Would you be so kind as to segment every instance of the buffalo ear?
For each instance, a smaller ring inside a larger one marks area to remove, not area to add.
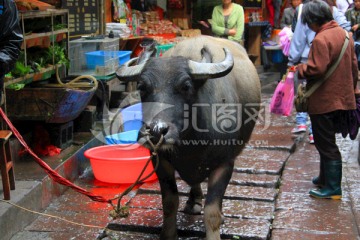
[[[211,63],[212,61],[212,57],[210,52],[207,46],[204,46],[201,50],[201,54],[202,58],[200,62],[203,63]],[[207,79],[204,79],[204,81],[195,81],[193,82],[194,86],[195,89],[197,90],[201,88],[203,86]]]
[[[201,50],[201,54],[202,58],[201,63],[212,63],[213,59],[212,60],[212,56],[207,46],[204,46]]]
[[[201,50],[201,57],[202,55],[201,63],[212,63],[213,59],[209,49],[207,46],[204,46]],[[203,86],[207,79],[203,79],[203,81],[194,81],[194,85],[195,89],[199,89]]]

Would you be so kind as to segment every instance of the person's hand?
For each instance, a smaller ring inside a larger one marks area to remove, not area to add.
[[[199,21],[197,22],[207,28],[211,28],[210,27],[205,21]]]
[[[234,27],[233,29],[229,29],[229,36],[235,36],[236,34],[236,30]]]
[[[351,31],[355,31],[354,32],[358,30],[359,24],[355,24],[351,29],[353,30]]]

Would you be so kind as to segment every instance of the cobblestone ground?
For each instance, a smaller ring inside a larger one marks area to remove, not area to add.
[[[271,115],[266,112],[263,118],[259,119],[250,142],[241,155],[237,156],[234,172],[223,203],[224,222],[221,227],[221,239],[355,239],[359,239],[360,207],[360,194],[357,190],[360,182],[359,164],[354,156],[358,156],[358,146],[348,139],[338,138],[344,158],[344,174],[343,183],[344,195],[342,201],[318,200],[308,197],[308,191],[313,187],[310,179],[318,173],[319,163],[317,152],[314,146],[308,143],[307,134],[293,136],[289,133],[294,125],[294,118]],[[12,240],[33,239],[95,239],[102,234],[105,226],[112,229],[104,239],[159,239],[158,235],[161,229],[162,219],[162,208],[158,181],[145,184],[124,198],[122,204],[128,203],[130,209],[130,217],[121,219],[113,220],[109,217],[110,206],[100,203],[92,202],[86,197],[69,189],[64,195],[57,199],[46,209],[44,213],[65,218],[78,224],[86,224],[91,226],[78,225],[46,216],[39,216],[37,220],[13,237]],[[181,195],[178,217],[178,227],[180,239],[202,239],[205,235],[202,215],[194,216],[185,215],[182,211],[189,188],[183,181],[178,180],[178,188]],[[126,186],[100,183],[88,175],[88,178],[80,178],[77,183],[89,189],[94,193],[110,198],[124,190]],[[263,94],[263,104],[267,112],[269,100],[270,94]],[[206,195],[206,183],[202,187]]]

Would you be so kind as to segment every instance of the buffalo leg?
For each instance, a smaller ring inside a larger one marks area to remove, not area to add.
[[[208,184],[208,191],[206,196],[204,212],[204,219],[206,231],[206,240],[220,240],[220,227],[222,220],[222,216],[221,212],[222,206],[222,200],[231,177],[233,169],[233,162],[223,164],[216,169],[210,174]]]
[[[192,186],[189,194],[189,198],[184,209],[184,212],[188,214],[197,215],[201,214],[202,204],[203,195],[202,190],[200,184],[195,184],[197,185]]]
[[[177,239],[176,219],[178,208],[179,203],[178,192],[175,177],[175,172],[174,168],[170,165],[168,161],[164,160],[165,161],[161,161],[156,172],[159,180],[161,190],[163,211],[163,225],[160,237],[161,240],[172,240]]]

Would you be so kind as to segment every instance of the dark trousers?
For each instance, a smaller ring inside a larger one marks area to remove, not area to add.
[[[311,120],[314,139],[315,145],[320,155],[321,161],[328,161],[341,160],[341,154],[338,147],[336,143],[335,133],[335,120],[337,115],[337,111],[323,114],[310,114],[310,120]]]
[[[355,53],[357,57],[358,63],[358,68],[360,71],[360,44],[358,44],[360,42],[356,42],[357,44],[355,44]],[[359,32],[359,31],[360,30],[356,31]]]

